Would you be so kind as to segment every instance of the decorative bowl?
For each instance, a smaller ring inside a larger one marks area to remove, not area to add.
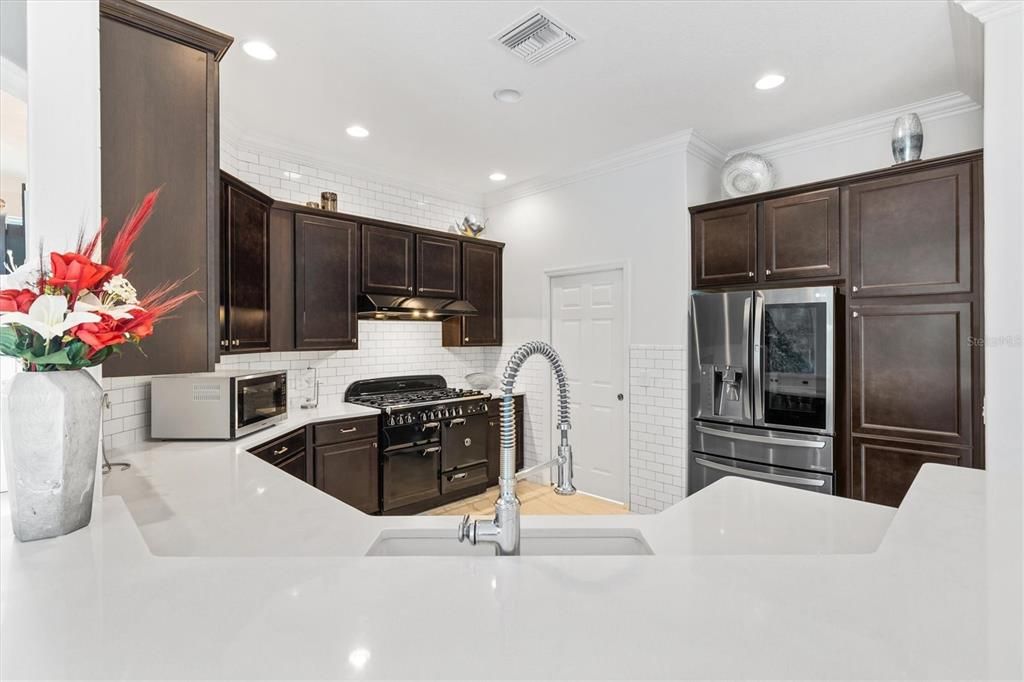
[[[722,184],[725,194],[729,197],[737,197],[767,191],[773,188],[775,184],[775,173],[772,164],[765,158],[753,153],[742,152],[732,156],[726,160],[722,172]]]
[[[478,372],[476,373],[471,373],[465,376],[465,379],[471,387],[477,390],[486,390],[491,388],[497,384],[497,378],[491,374]]]

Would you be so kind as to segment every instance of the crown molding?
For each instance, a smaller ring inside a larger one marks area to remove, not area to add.
[[[1020,0],[955,0],[956,4],[960,5],[965,11],[984,23],[996,18],[1021,13],[1024,5]]]
[[[721,166],[724,162],[726,158],[726,154],[718,147],[695,131],[693,131],[690,143],[687,149],[687,153],[714,166]]]
[[[484,195],[486,208],[547,191],[633,166],[651,160],[671,155],[692,152],[699,157],[707,160],[724,159],[721,151],[705,139],[700,137],[691,128],[639,144],[583,165],[577,166],[567,171],[539,176]]]
[[[249,134],[230,116],[222,112],[220,120],[221,138],[239,150],[257,153],[264,152],[278,159],[301,165],[308,166],[355,178],[396,186],[403,189],[477,208],[483,208],[484,195],[467,191],[437,183],[426,182],[419,178],[392,173],[369,167],[341,162],[317,150],[297,145],[280,138]]]
[[[741,152],[750,152],[766,156],[770,159],[855,140],[870,136],[889,132],[896,117],[911,112],[917,113],[923,122],[939,119],[981,109],[981,105],[963,93],[955,92],[818,128],[751,146],[739,148],[729,152],[728,156]]]

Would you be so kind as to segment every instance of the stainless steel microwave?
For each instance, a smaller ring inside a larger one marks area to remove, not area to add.
[[[285,371],[257,372],[240,370],[236,371],[159,376],[153,377],[151,385],[151,432],[154,439],[235,439],[281,422],[287,419],[288,400],[287,391],[287,375]]]

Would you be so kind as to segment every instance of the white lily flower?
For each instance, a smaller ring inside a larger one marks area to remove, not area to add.
[[[14,312],[6,312],[0,315],[0,325],[6,325],[17,324],[38,333],[46,342],[55,337],[61,337],[70,329],[80,324],[100,321],[100,317],[94,313],[81,311],[68,312],[68,298],[61,295],[40,295],[31,305],[28,313]]]
[[[34,289],[39,279],[39,272],[38,267],[27,262],[10,270],[10,265],[5,264],[5,268],[8,272],[0,274],[0,289]]]
[[[117,320],[130,319],[134,316],[129,312],[136,309],[142,310],[141,306],[128,304],[116,305],[105,304],[94,294],[88,292],[79,296],[76,301],[74,310],[77,312],[89,312],[104,313]]]

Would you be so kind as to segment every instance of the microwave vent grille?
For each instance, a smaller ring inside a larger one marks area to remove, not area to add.
[[[194,402],[216,402],[221,400],[221,384],[215,383],[199,383],[193,384],[192,398]]]

